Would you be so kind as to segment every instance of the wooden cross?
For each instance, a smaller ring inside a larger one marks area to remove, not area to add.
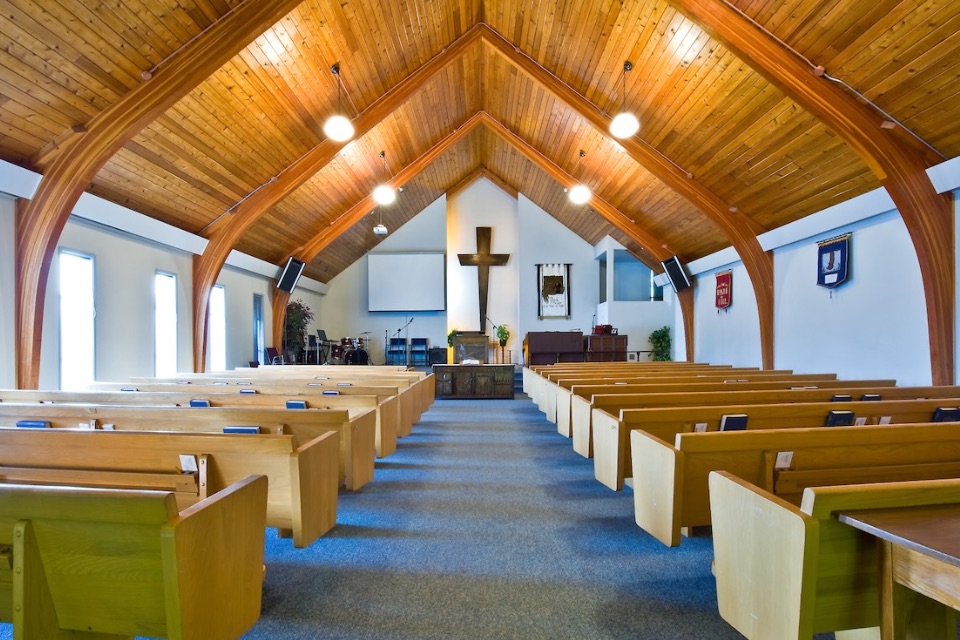
[[[464,266],[478,266],[479,295],[480,331],[485,334],[485,325],[489,280],[489,266],[503,266],[507,264],[510,254],[490,254],[492,227],[476,227],[477,243],[477,254],[458,254],[460,264]]]

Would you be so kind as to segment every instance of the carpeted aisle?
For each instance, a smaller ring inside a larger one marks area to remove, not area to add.
[[[268,532],[263,616],[246,639],[476,639],[481,638],[554,639],[626,638],[639,639],[741,638],[718,616],[710,567],[712,552],[709,538],[685,540],[679,548],[668,550],[633,523],[631,493],[613,493],[593,480],[592,462],[580,457],[524,395],[515,400],[471,401],[438,400],[409,436],[399,442],[397,453],[378,463],[374,482],[356,493],[341,493],[337,528],[309,548],[299,550]]]

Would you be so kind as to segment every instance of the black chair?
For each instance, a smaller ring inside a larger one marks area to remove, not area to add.
[[[407,361],[407,342],[406,338],[390,338],[386,356],[386,364],[390,364],[397,365],[401,364],[405,365]]]
[[[411,364],[416,365],[427,365],[429,360],[428,353],[428,338],[412,338],[410,342],[410,350]]]

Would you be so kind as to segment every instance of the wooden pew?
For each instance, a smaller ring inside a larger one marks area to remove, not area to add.
[[[399,405],[397,396],[355,395],[299,395],[264,392],[250,393],[240,393],[237,387],[216,387],[208,393],[196,393],[175,384],[172,391],[54,391],[40,390],[0,390],[0,402],[19,403],[79,404],[90,405],[96,404],[142,406],[190,406],[193,401],[207,401],[211,407],[249,407],[286,408],[289,401],[306,402],[306,408],[344,410],[354,414],[368,410],[375,410],[376,420],[375,450],[377,457],[385,457],[395,452],[399,417]]]
[[[840,511],[916,505],[954,504],[960,502],[960,479],[806,488],[799,508],[727,472],[712,472],[709,478],[710,496],[713,512],[714,571],[717,581],[718,604],[721,616],[749,640],[811,640],[814,633],[837,631],[837,639],[848,637],[840,630],[863,630],[879,625],[878,602],[877,545],[870,537],[836,520],[833,514]],[[941,623],[938,634],[919,628],[914,638],[956,638],[955,613],[952,620],[919,619],[921,623]],[[861,631],[857,638],[868,637]]]
[[[263,573],[264,525],[268,489],[266,477],[249,476],[180,512],[172,495],[164,492],[82,488],[58,486],[0,485],[0,543],[13,551],[0,566],[0,620],[13,623],[15,638],[51,640],[73,638],[113,640],[141,636],[190,639],[239,637],[254,625],[260,615]]]
[[[689,365],[685,367],[645,367],[641,370],[599,371],[590,372],[574,371],[567,372],[563,371],[551,372],[544,376],[538,387],[536,404],[550,422],[557,423],[558,401],[562,407],[569,406],[569,401],[564,396],[570,385],[578,383],[593,383],[643,381],[647,380],[682,381],[692,377],[736,377],[760,374],[764,376],[775,376],[792,375],[792,372],[778,371],[760,372],[752,368],[735,369],[730,367],[718,367],[699,365]]]
[[[640,527],[668,546],[680,545],[682,529],[712,524],[707,479],[711,471],[724,470],[794,503],[799,503],[803,490],[809,486],[960,477],[960,423],[919,423],[915,424],[857,427],[820,427],[729,432],[680,433],[671,444],[638,429],[631,432],[633,455],[633,487],[635,520]],[[777,469],[777,456],[782,452],[789,452],[791,460],[788,466]]]
[[[269,379],[265,380],[249,379],[197,379],[192,381],[170,382],[141,382],[133,383],[99,382],[90,386],[90,390],[99,391],[119,391],[124,390],[155,391],[188,390],[193,393],[207,393],[228,392],[232,389],[253,389],[258,393],[277,395],[322,395],[326,392],[342,396],[353,395],[374,395],[382,400],[392,396],[397,398],[398,410],[397,437],[404,437],[412,433],[413,424],[419,420],[418,396],[402,381],[392,384],[380,384],[372,385],[365,381],[361,384],[354,381],[330,380],[316,380],[311,378],[298,380]]]
[[[195,461],[201,481],[206,483],[200,495],[192,498],[183,491],[175,494],[182,509],[252,474],[265,475],[269,479],[266,526],[277,527],[281,534],[292,533],[295,547],[305,547],[335,526],[338,489],[337,476],[338,439],[336,432],[327,432],[309,441],[300,441],[296,436],[271,434],[254,437],[244,435],[177,432],[136,432],[64,429],[31,429],[0,427],[0,476],[4,481],[31,484],[61,483],[113,487],[143,487],[144,477],[170,475],[170,482],[181,482],[184,455]]]
[[[330,431],[337,432],[339,445],[338,468],[339,484],[349,490],[356,490],[373,480],[374,460],[375,418],[371,411],[352,416],[342,410],[293,409],[216,407],[204,408],[182,407],[147,407],[112,405],[40,405],[0,403],[0,425],[13,426],[20,420],[45,420],[54,428],[74,428],[95,421],[97,425],[110,424],[117,430],[188,431],[219,434],[227,426],[259,426],[262,433],[291,433],[304,442]]]
[[[551,365],[529,365],[524,367],[522,371],[522,390],[536,402],[537,389],[550,372],[565,370],[570,371],[581,371],[585,372],[594,371],[599,369],[612,370],[642,371],[648,369],[654,369],[667,367],[702,366],[727,367],[731,365],[711,365],[704,363],[681,362],[637,362],[597,363],[593,362],[571,363],[555,363]]]
[[[622,409],[649,408],[665,406],[718,406],[728,404],[768,404],[794,402],[827,402],[838,396],[848,396],[856,401],[865,395],[873,395],[885,400],[899,399],[960,397],[960,387],[934,386],[917,387],[873,386],[862,386],[853,383],[849,387],[782,389],[758,389],[741,387],[752,383],[729,384],[717,391],[687,391],[623,394],[595,394],[590,398],[572,397],[571,412],[574,416],[573,449],[585,457],[592,457],[592,432],[590,419],[593,407],[612,414]]]
[[[563,419],[568,425],[571,399],[570,388],[578,384],[591,383],[609,383],[624,382],[628,384],[632,382],[657,381],[661,383],[704,382],[726,382],[730,383],[769,380],[777,381],[788,380],[799,386],[821,380],[836,379],[836,374],[797,374],[781,371],[763,371],[713,370],[699,369],[683,373],[671,372],[641,377],[587,378],[558,378],[552,389],[548,389],[546,396],[547,411],[553,411],[554,422],[559,424],[557,415],[565,414]],[[562,435],[570,437],[569,428]]]
[[[959,398],[938,398],[934,399],[891,400],[867,402],[792,403],[679,407],[662,407],[642,409],[622,409],[616,417],[601,409],[594,409],[592,414],[595,476],[601,483],[615,490],[623,489],[624,479],[632,473],[629,431],[639,428],[666,442],[672,441],[678,433],[695,431],[699,423],[707,431],[717,431],[723,416],[729,414],[745,414],[749,415],[747,430],[823,426],[830,411],[853,411],[858,418],[866,419],[866,424],[877,424],[882,421],[897,423],[927,422],[932,420],[933,413],[939,407],[960,405]]]

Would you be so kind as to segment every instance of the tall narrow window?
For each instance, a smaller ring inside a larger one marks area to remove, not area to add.
[[[263,355],[265,348],[263,310],[263,296],[259,294],[254,294],[253,299],[253,329],[254,333],[253,338],[253,359],[263,365],[264,361]]]
[[[59,257],[60,323],[60,389],[82,389],[94,381],[95,372],[94,287],[94,267],[92,257],[61,251]]]
[[[176,277],[170,274],[156,273],[154,285],[155,301],[155,376],[171,376],[177,373],[177,305],[176,301],[177,291]]]
[[[210,365],[211,371],[226,371],[226,330],[225,307],[225,291],[223,285],[215,285],[211,291],[209,303],[209,333]]]

